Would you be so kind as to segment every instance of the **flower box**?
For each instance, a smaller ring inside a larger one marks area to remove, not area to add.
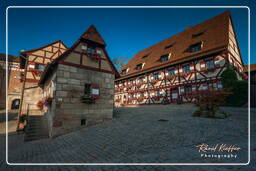
[[[95,98],[88,96],[82,96],[81,98],[81,102],[87,104],[91,104],[95,103]]]

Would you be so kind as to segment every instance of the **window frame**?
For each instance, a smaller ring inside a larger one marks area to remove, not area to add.
[[[183,66],[183,72],[186,73],[190,73],[191,72],[190,67],[190,66],[191,65],[187,64]]]
[[[170,55],[166,54],[164,56],[163,54],[160,58],[160,61],[163,62],[167,62],[169,60],[169,56]],[[163,60],[164,59],[166,60]]]
[[[209,60],[205,60],[205,68],[208,69],[206,70],[211,69],[215,68],[215,64],[213,59],[207,59]],[[208,67],[209,61],[211,65],[212,63],[212,67],[210,64],[210,67]]]
[[[91,87],[92,85],[88,83],[85,83],[84,86],[84,95],[90,97],[91,95]]]
[[[168,73],[170,76],[174,76],[175,74],[175,70],[174,69],[170,69],[169,68]]]
[[[202,42],[198,42],[198,43],[193,44],[189,46],[189,52],[194,53],[194,52],[198,52],[202,50]]]
[[[35,69],[40,71],[44,71],[45,69],[45,65],[41,63],[35,63]],[[43,69],[41,68],[40,67],[41,66],[43,66]],[[38,67],[36,66],[40,66]]]
[[[136,70],[141,70],[143,67],[143,63],[140,63],[136,65]]]

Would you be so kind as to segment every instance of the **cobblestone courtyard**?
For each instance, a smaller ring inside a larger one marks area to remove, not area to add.
[[[23,135],[19,135],[13,134],[9,135],[9,157],[8,162],[13,163],[104,163],[185,163],[205,163],[209,162],[214,163],[247,163],[248,159],[248,117],[246,108],[233,108],[225,107],[224,110],[232,115],[226,120],[194,117],[190,116],[196,108],[191,105],[160,105],[158,106],[151,106],[124,108],[120,108],[116,109],[113,120],[92,127],[51,139],[47,139],[29,142],[23,142]],[[213,146],[219,144],[235,145],[241,148],[241,150],[232,152],[219,152],[213,154],[232,154],[238,156],[235,158],[209,158],[201,157],[202,152],[198,152],[198,148],[196,146],[203,143]],[[254,140],[252,145],[251,164],[248,166],[216,166],[215,169],[230,170],[255,170],[255,142]],[[152,169],[163,170],[180,170],[181,167],[185,170],[185,166],[161,166],[156,167],[152,166],[127,166],[125,170],[148,170]],[[85,170],[85,165],[82,169],[78,166],[46,166],[42,167],[34,166],[31,169],[37,170],[49,168],[52,170],[58,170],[62,168],[67,170]],[[5,163],[5,154],[1,155],[1,165],[0,170],[12,169],[22,170],[23,166],[7,166]],[[121,166],[86,166],[92,170],[111,169],[119,170]],[[5,137],[2,133],[1,137],[1,151],[5,151]],[[256,132],[255,125],[255,120],[251,119],[251,133]],[[192,166],[196,170],[209,170],[209,167]],[[250,139],[256,140],[255,139],[255,133]],[[253,109],[251,114],[255,113],[255,109]]]

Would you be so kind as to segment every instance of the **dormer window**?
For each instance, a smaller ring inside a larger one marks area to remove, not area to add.
[[[143,68],[143,64],[141,63],[136,66],[136,70],[141,70]]]
[[[123,75],[127,73],[127,69],[123,69],[121,72],[122,76]]]
[[[147,54],[142,57],[143,58],[147,58],[149,54]]]
[[[166,49],[173,47],[173,44],[168,44],[170,45],[165,46],[165,50]]]
[[[194,44],[189,47],[188,51],[192,53],[195,52],[201,51],[202,45],[201,41],[200,43],[198,43]]]
[[[203,35],[204,32],[198,32],[200,33],[192,34],[192,38],[195,38],[200,36]]]
[[[163,62],[165,62],[169,60],[168,54],[164,54],[166,55],[163,55],[160,57],[160,61]]]

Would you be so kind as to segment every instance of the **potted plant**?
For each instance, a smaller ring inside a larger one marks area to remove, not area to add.
[[[42,110],[44,105],[44,101],[43,100],[39,100],[36,105],[40,111],[41,110]]]

